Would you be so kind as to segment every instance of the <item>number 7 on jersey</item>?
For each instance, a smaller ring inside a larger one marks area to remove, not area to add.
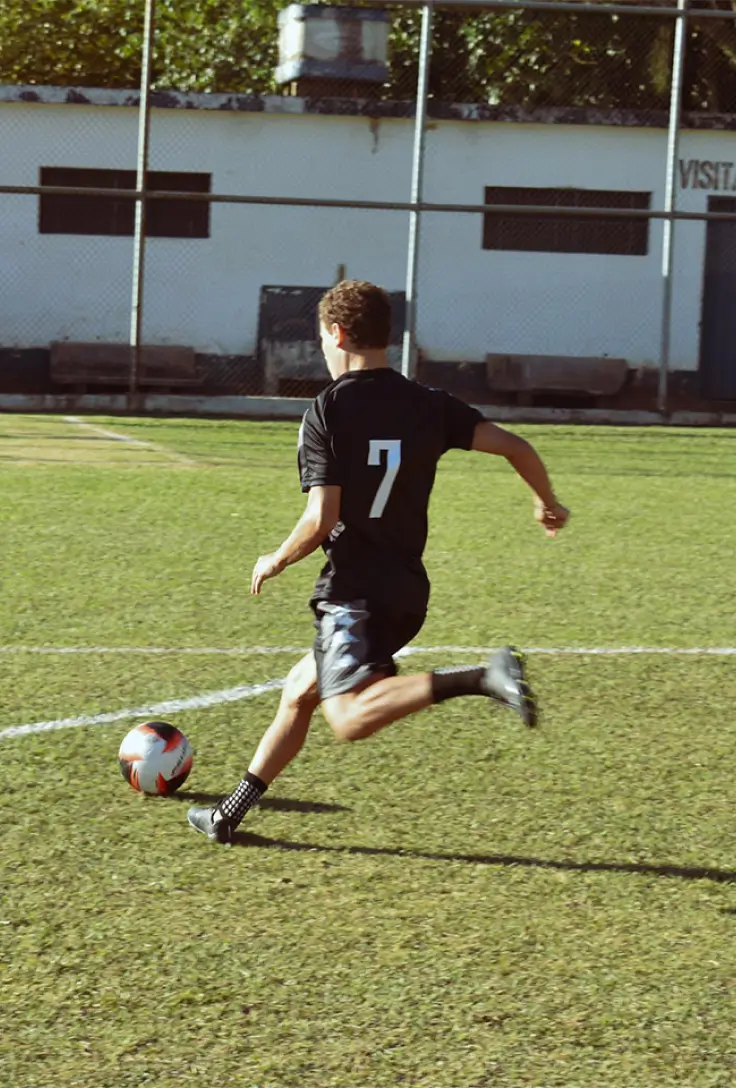
[[[369,518],[374,519],[381,518],[384,511],[401,464],[401,440],[395,439],[374,439],[369,442],[368,466],[379,466],[381,462],[381,453],[386,451],[386,471],[382,481],[377,491],[370,510]]]

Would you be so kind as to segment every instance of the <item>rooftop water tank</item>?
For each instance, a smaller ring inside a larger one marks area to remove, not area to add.
[[[390,18],[385,11],[370,9],[314,4],[292,4],[279,14],[279,64],[275,74],[278,84],[291,84],[290,90],[295,94],[354,95],[383,84],[388,78],[388,45]]]

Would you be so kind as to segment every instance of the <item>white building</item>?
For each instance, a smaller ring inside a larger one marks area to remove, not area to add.
[[[557,227],[530,217],[485,222],[481,214],[429,213],[422,216],[417,340],[423,357],[435,361],[482,363],[489,353],[626,359],[630,368],[657,367],[662,333],[662,220],[557,221]],[[144,342],[190,345],[202,354],[257,356],[262,287],[267,285],[327,287],[340,276],[370,279],[400,293],[406,279],[407,212],[224,204],[173,207],[170,201],[155,232],[189,237],[150,237],[146,250]],[[342,102],[339,113],[311,111],[302,98],[160,95],[152,116],[151,171],[204,176],[191,182],[215,193],[356,200],[405,201],[409,198],[413,129],[410,104]],[[663,208],[666,135],[664,128],[636,127],[632,118],[558,110],[524,118],[488,108],[450,107],[446,119],[428,121],[424,199],[440,203],[529,202]],[[0,348],[43,348],[54,340],[126,342],[130,328],[132,238],[126,208],[62,202],[37,196],[0,194]],[[127,92],[0,87],[0,185],[121,184],[74,171],[134,171],[137,145],[137,95]],[[736,278],[736,222],[681,221],[676,226],[670,355],[672,371],[706,370],[711,395],[736,397],[732,299]],[[681,133],[677,179],[677,209],[690,212],[736,208],[736,133],[715,127]],[[182,177],[162,180],[161,188],[182,188]]]

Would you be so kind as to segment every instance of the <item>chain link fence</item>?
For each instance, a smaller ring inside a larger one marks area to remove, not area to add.
[[[132,230],[126,230],[123,212],[132,213],[133,205],[111,204],[108,224],[95,219],[88,201],[82,196],[23,195],[0,194],[0,350],[3,363],[0,374],[3,392],[29,389],[34,392],[47,392],[51,389],[47,357],[51,342],[65,340],[127,342],[130,328],[131,272],[133,259]],[[46,108],[17,99],[0,103],[0,142],[7,151],[2,157],[2,185],[34,188],[43,185],[98,184],[101,175],[117,178],[135,162],[137,121],[134,110],[118,111],[83,106],[67,111],[64,125],[59,125],[55,105]]]
[[[642,382],[662,408],[673,396],[670,372],[690,373],[689,394],[736,398],[736,381],[712,363],[710,384],[698,375],[701,290],[725,244],[736,182],[736,150],[729,159],[729,117],[736,104],[736,26],[732,12],[703,3],[658,6],[517,2],[358,5],[173,4],[166,0],[118,0],[108,5],[78,3],[61,30],[44,21],[28,43],[19,18],[0,39],[0,142],[11,150],[0,165],[0,392],[190,393],[202,397],[308,397],[327,383],[314,316],[321,293],[342,277],[369,278],[389,288],[396,313],[391,365],[478,402],[502,404],[628,404]],[[722,337],[723,310],[714,287],[712,337]],[[135,88],[150,61],[150,101]],[[136,232],[136,203],[145,203],[144,229]],[[143,283],[137,321],[134,276]],[[679,45],[676,26],[688,15]]]
[[[672,47],[672,22],[629,14],[582,13],[519,9],[469,13],[465,10],[438,10],[434,18],[434,44],[429,85],[430,96],[444,102],[478,102],[535,109],[557,107],[627,108],[640,111],[667,110]]]

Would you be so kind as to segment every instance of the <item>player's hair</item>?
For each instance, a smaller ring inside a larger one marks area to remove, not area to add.
[[[381,288],[369,282],[345,279],[326,292],[319,304],[319,321],[328,327],[335,323],[344,330],[352,344],[359,349],[384,349],[388,346],[391,335],[391,306],[388,294]]]

